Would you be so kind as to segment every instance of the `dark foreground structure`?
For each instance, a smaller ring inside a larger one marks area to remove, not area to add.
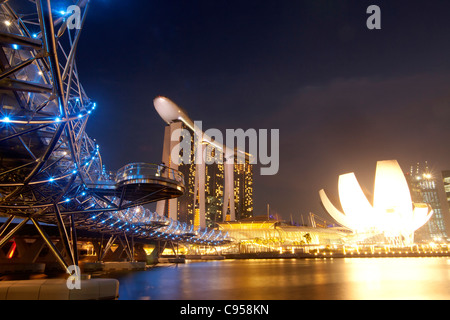
[[[14,269],[13,263],[34,263],[45,247],[64,272],[71,274],[69,267],[79,265],[79,231],[92,232],[101,242],[98,257],[101,261],[113,246],[121,245],[129,261],[134,261],[134,242],[175,241],[213,245],[222,243],[227,240],[219,230],[194,230],[191,226],[151,212],[143,206],[156,201],[182,196],[185,192],[184,177],[180,172],[163,166],[145,163],[132,163],[114,172],[106,171],[102,163],[99,145],[85,133],[86,124],[97,105],[87,94],[81,83],[75,59],[77,47],[87,15],[89,0],[78,1],[66,11],[56,11],[49,1],[38,0],[29,2],[3,1],[0,5],[0,213],[3,223],[0,228],[0,258],[3,269]],[[49,234],[48,226],[56,227],[57,235]]]

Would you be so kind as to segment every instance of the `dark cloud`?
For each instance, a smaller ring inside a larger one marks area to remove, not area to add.
[[[337,175],[354,171],[368,194],[372,192],[376,161],[380,160],[397,159],[404,170],[408,171],[410,166],[427,160],[437,168],[450,168],[450,150],[444,142],[450,139],[448,128],[450,121],[450,93],[448,89],[450,81],[450,74],[438,75],[421,74],[415,76],[380,79],[337,79],[325,85],[301,88],[286,106],[275,111],[267,120],[267,124],[281,129],[281,148],[280,173],[275,177],[261,177],[257,179],[261,183],[256,185],[257,194],[264,194],[272,187],[273,192],[281,195],[273,197],[272,202],[283,212],[295,210],[305,212],[312,211],[323,214],[318,198],[318,189],[325,188],[332,194],[337,192]],[[286,194],[290,195],[288,202]]]

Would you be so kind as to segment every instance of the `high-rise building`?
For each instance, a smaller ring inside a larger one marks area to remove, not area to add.
[[[236,220],[240,220],[245,218],[249,218],[253,216],[253,180],[252,165],[248,163],[248,159],[245,163],[241,164],[236,164],[234,169],[235,185],[234,198],[235,196],[235,209],[237,213]]]
[[[173,219],[191,224],[196,228],[212,227],[218,222],[239,220],[253,216],[253,176],[252,165],[248,154],[238,160],[235,148],[233,163],[226,159],[225,154],[226,146],[204,141],[196,141],[194,131],[186,112],[167,100],[163,100],[165,110],[158,110],[167,124],[165,129],[163,153],[163,161],[165,165],[178,170],[184,175],[186,190],[184,195],[175,199],[161,201],[157,205],[157,212]],[[168,106],[173,107],[184,114],[182,118],[163,117]],[[190,150],[180,148],[180,142],[190,140]],[[205,157],[201,162],[195,161],[199,154]],[[183,152],[189,152],[188,156]]]
[[[410,172],[406,173],[407,180],[409,185],[412,199],[413,202],[429,204],[433,209],[434,213],[428,222],[423,227],[416,231],[416,237],[419,239],[428,240],[447,239],[447,233],[444,214],[449,214],[444,212],[438,190],[437,177],[429,168],[427,162],[423,166],[419,163],[415,166],[411,166]]]
[[[442,175],[443,179],[445,192],[447,201],[449,204],[450,206],[450,170],[446,170],[448,171],[442,171]]]
[[[447,209],[449,209],[449,211],[446,213],[450,215],[450,176],[450,170],[445,170],[447,171],[442,171],[442,176],[443,180],[444,188],[447,204]]]
[[[205,217],[207,226],[213,226],[216,222],[220,222],[230,220],[230,208],[226,207],[225,216],[223,215],[224,211],[223,207],[224,203],[224,186],[225,176],[223,160],[223,154],[216,155],[213,153],[217,150],[210,150],[211,146],[207,145],[206,161],[210,163],[206,165],[205,192]],[[247,157],[244,163],[240,164],[235,160],[233,171],[233,192],[234,204],[235,220],[239,220],[253,216],[253,167],[249,162]],[[210,156],[219,158],[219,163],[211,163],[214,159],[209,159]]]

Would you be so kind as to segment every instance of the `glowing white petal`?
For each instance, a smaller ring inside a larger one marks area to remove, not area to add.
[[[329,214],[340,224],[353,230],[355,229],[355,226],[353,222],[349,219],[341,212],[337,209],[335,207],[328,198],[323,189],[319,191],[319,195],[322,202],[322,203]]]
[[[382,233],[387,237],[402,238],[404,243],[413,243],[414,231],[421,227],[431,218],[433,211],[429,205],[425,204],[413,204],[407,182],[401,168],[396,160],[378,161],[377,163],[375,181],[373,206],[369,203],[356,178],[354,173],[344,174],[339,177],[339,197],[344,213],[335,208],[326,195],[324,190],[319,191],[320,198],[325,208],[328,212],[336,221],[344,226],[349,228],[358,233],[366,233],[371,234]]]
[[[339,196],[341,204],[347,218],[351,220],[358,230],[364,231],[369,226],[373,224],[373,208],[367,199],[356,178],[354,173],[350,173],[339,176]]]
[[[377,162],[375,181],[374,196],[373,206],[375,210],[381,214],[386,214],[387,218],[400,219],[412,217],[412,201],[408,185],[403,172],[396,160],[390,160],[386,161],[381,161]]]

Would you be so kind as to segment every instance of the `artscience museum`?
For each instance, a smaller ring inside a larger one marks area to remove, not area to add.
[[[321,202],[326,210],[336,222],[353,231],[354,238],[358,241],[383,242],[395,245],[409,245],[414,243],[414,232],[426,223],[433,214],[433,209],[426,203],[413,203],[407,181],[401,168],[396,160],[377,161],[374,189],[372,203],[365,195],[354,173],[348,173],[339,176],[338,186],[339,198],[342,211],[337,208],[330,200],[323,189],[319,191]]]

